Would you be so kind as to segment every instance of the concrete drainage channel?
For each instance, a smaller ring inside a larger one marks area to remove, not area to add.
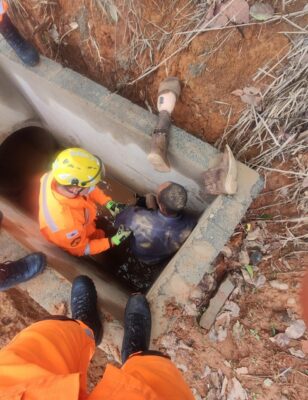
[[[22,65],[4,42],[0,40],[0,151],[14,135],[23,134],[25,128],[36,127],[38,146],[47,147],[54,142],[61,146],[80,146],[101,157],[107,168],[107,175],[124,184],[136,192],[143,193],[154,190],[158,184],[170,180],[181,183],[189,190],[189,209],[201,215],[198,224],[185,243],[165,268],[147,294],[153,315],[153,325],[152,340],[168,331],[172,319],[165,317],[166,307],[170,301],[189,310],[189,294],[198,284],[205,273],[211,272],[211,264],[232,233],[236,225],[241,219],[252,200],[262,188],[262,182],[257,173],[238,162],[238,191],[235,196],[219,196],[207,200],[200,196],[200,174],[211,166],[218,151],[211,146],[175,127],[171,129],[169,156],[172,167],[172,172],[163,174],[154,171],[146,159],[150,144],[150,137],[157,117],[117,95],[110,93],[107,89],[56,63],[43,57],[39,66],[29,69]],[[102,270],[94,269],[87,261],[72,257],[44,240],[39,233],[37,221],[8,196],[4,195],[6,189],[0,186],[0,208],[5,215],[4,228],[16,241],[15,245],[34,251],[42,251],[47,255],[49,268],[39,277],[22,286],[34,299],[51,313],[54,301],[68,300],[71,280],[79,273],[88,274],[95,281],[102,309],[107,316],[104,323],[105,335],[101,348],[118,358],[121,338],[121,320],[129,291]]]

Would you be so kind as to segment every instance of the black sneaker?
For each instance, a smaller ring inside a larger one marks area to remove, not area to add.
[[[42,253],[32,253],[16,261],[7,261],[3,263],[0,263],[0,291],[8,289],[18,284],[29,280],[34,277],[38,274],[41,273],[46,265],[46,256]]]
[[[26,41],[20,34],[16,28],[11,21],[8,15],[5,13],[0,24],[0,32],[3,36],[7,42],[13,49],[17,55],[26,65],[31,66],[35,66],[39,61],[39,54],[32,44]]]
[[[125,308],[124,327],[124,335],[121,353],[122,361],[123,365],[130,355],[140,351],[146,351],[149,349],[151,329],[151,315],[149,305],[145,296],[141,294],[135,294],[130,297]]]
[[[88,276],[81,275],[74,279],[71,292],[71,304],[72,318],[81,321],[93,330],[96,346],[101,342],[103,332],[102,325],[97,307],[97,294],[95,286],[92,280]]]

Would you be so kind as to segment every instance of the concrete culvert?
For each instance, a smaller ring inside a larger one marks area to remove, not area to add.
[[[263,186],[257,173],[238,162],[238,192],[233,196],[203,197],[201,186],[201,174],[212,166],[218,150],[172,125],[168,153],[171,169],[167,174],[154,171],[147,158],[151,142],[151,135],[157,121],[157,117],[84,77],[42,56],[40,65],[33,69],[28,69],[20,64],[10,49],[0,41],[0,67],[1,71],[0,94],[10,90],[10,95],[0,98],[0,141],[6,149],[22,131],[9,135],[25,126],[39,126],[52,134],[51,147],[82,147],[101,158],[106,166],[108,176],[123,184],[132,192],[141,194],[154,191],[159,184],[168,181],[178,182],[188,190],[188,209],[200,215],[198,224],[181,248],[169,262],[149,290],[147,296],[151,304],[153,320],[153,339],[168,330],[170,322],[166,309],[168,303],[172,298],[178,307],[186,307],[189,313],[189,294],[198,285],[205,273],[211,272],[211,264],[230,236],[254,197]],[[1,171],[0,176],[1,195],[0,208],[5,214],[3,227],[28,249],[46,252],[49,265],[70,281],[78,274],[85,273],[94,279],[103,309],[112,315],[107,324],[111,327],[104,340],[113,340],[115,326],[109,323],[113,318],[121,319],[129,290],[109,274],[97,270],[87,261],[72,257],[54,246],[41,237],[32,207],[17,208],[24,182],[20,177],[17,186],[11,186]],[[30,135],[26,145],[36,142],[34,148],[44,155],[44,147],[27,130],[22,132],[24,136]],[[39,168],[45,168],[50,160],[45,159]],[[4,161],[7,151],[0,148],[0,159],[5,152]],[[11,164],[13,174],[15,166]]]

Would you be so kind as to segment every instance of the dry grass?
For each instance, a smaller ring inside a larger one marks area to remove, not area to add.
[[[277,62],[268,63],[265,67],[259,70],[255,77],[255,86],[261,87],[265,80],[270,82],[263,91],[261,108],[257,110],[254,106],[247,106],[236,124],[226,130],[222,138],[218,141],[217,146],[221,148],[227,141],[236,157],[256,169],[267,177],[270,173],[276,173],[288,176],[293,179],[291,184],[276,189],[272,196],[273,202],[263,207],[252,210],[251,215],[257,218],[261,214],[266,213],[268,209],[275,209],[274,217],[265,221],[269,224],[277,224],[278,231],[284,227],[284,233],[276,237],[282,247],[292,244],[294,248],[303,251],[308,251],[308,219],[307,215],[308,203],[308,116],[307,108],[308,94],[308,39],[303,35],[299,35],[287,54]],[[296,206],[297,215],[292,218],[283,218],[280,214],[282,208]]]

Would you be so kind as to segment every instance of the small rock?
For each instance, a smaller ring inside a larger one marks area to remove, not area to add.
[[[277,280],[273,280],[269,282],[270,286],[274,288],[279,290],[284,291],[288,290],[289,287],[288,284],[280,282]]]
[[[305,322],[302,320],[296,320],[292,325],[285,330],[285,333],[289,338],[294,339],[298,339],[304,335],[306,329]]]
[[[272,386],[273,382],[271,379],[267,378],[263,381],[263,387],[268,388]]]
[[[225,305],[224,309],[231,312],[231,316],[234,318],[238,317],[240,312],[240,308],[235,302],[231,301],[227,301],[225,304]]]
[[[239,261],[242,266],[248,265],[249,263],[249,256],[247,251],[245,250],[241,250],[239,254]]]
[[[227,299],[234,289],[235,287],[228,277],[220,286],[216,294],[210,301],[209,307],[207,309],[203,314],[200,320],[200,326],[205,329],[210,329],[214,322],[218,313],[219,313]]]
[[[263,257],[262,253],[260,251],[256,250],[254,251],[250,254],[250,263],[254,265],[258,265],[261,261]]]
[[[288,306],[291,307],[295,305],[296,305],[296,300],[293,298],[288,298],[287,303]]]
[[[270,338],[270,342],[271,341],[281,347],[285,347],[289,344],[290,340],[288,336],[284,333],[280,333],[274,336],[275,337]]]
[[[239,375],[244,375],[248,374],[248,368],[246,367],[242,367],[235,369],[235,372]]]
[[[290,354],[291,354],[296,357],[299,358],[305,358],[305,354],[304,352],[300,350],[296,350],[296,349],[292,347],[290,348],[289,349]]]
[[[248,396],[246,392],[243,388],[241,384],[236,378],[232,378],[231,384],[231,388],[228,394],[227,399],[228,400],[247,400],[248,398]]]

